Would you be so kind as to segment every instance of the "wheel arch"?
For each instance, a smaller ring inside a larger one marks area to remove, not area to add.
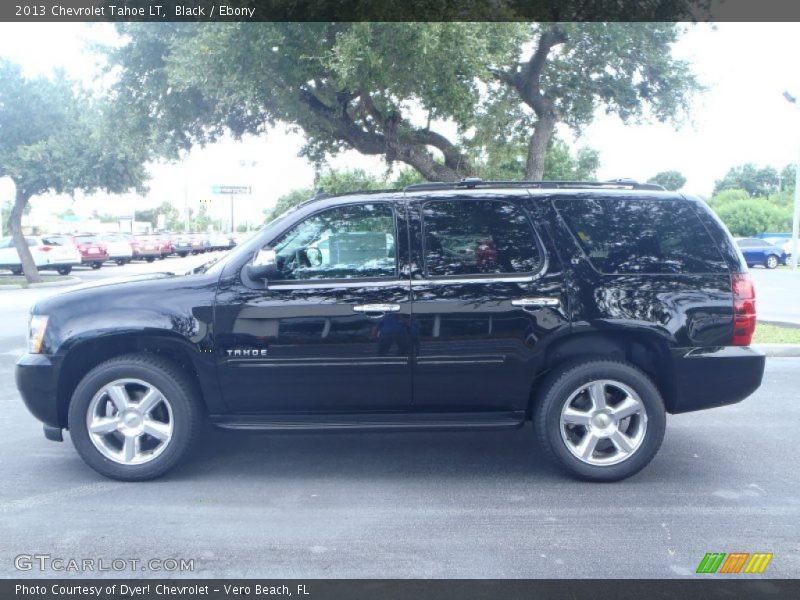
[[[551,371],[565,364],[583,359],[600,358],[623,361],[632,364],[644,372],[655,384],[664,400],[668,412],[674,404],[675,392],[672,363],[668,345],[664,339],[653,333],[620,331],[590,332],[577,333],[554,342],[547,350],[540,370],[536,375],[531,392],[527,415],[531,417],[532,409],[538,398],[538,394],[543,382]]]
[[[154,354],[171,362],[187,374],[195,387],[198,398],[205,410],[210,411],[209,402],[214,398],[209,398],[208,387],[203,385],[199,375],[202,370],[192,356],[196,351],[185,341],[174,335],[166,334],[154,334],[143,335],[139,332],[94,337],[77,342],[69,347],[59,371],[56,396],[59,423],[66,428],[68,409],[74,390],[86,374],[99,364],[109,359],[127,354],[146,352]]]

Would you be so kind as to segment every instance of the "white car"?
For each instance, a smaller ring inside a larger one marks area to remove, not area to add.
[[[117,265],[121,266],[132,261],[134,255],[133,248],[131,243],[133,236],[121,233],[110,233],[98,235],[99,240],[106,245],[109,256],[109,260],[116,262]]]
[[[53,238],[36,236],[25,236],[26,240],[35,264],[39,270],[55,270],[61,275],[66,275],[70,273],[73,267],[81,264],[81,256],[76,246],[70,242],[63,242],[64,238],[54,236]],[[0,238],[0,269],[8,269],[17,275],[22,273],[22,267],[20,259],[11,237]]]

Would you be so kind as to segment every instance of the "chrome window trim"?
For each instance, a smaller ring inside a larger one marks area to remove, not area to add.
[[[267,282],[266,289],[271,290],[322,289],[341,289],[364,288],[406,287],[410,284],[408,279],[375,280],[336,281],[321,279],[304,282],[295,282],[289,283],[279,282],[273,283]]]

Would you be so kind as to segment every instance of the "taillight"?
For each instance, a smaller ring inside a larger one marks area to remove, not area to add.
[[[756,325],[756,299],[753,281],[749,273],[736,273],[731,275],[733,299],[734,323],[732,345],[739,346],[750,346]]]
[[[47,252],[51,251],[54,247],[52,246],[44,245],[40,247],[40,250],[43,252]]]

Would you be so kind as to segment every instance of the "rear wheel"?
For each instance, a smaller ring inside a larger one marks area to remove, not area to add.
[[[767,269],[775,269],[779,264],[779,258],[775,255],[769,255],[765,261],[765,265]]]
[[[98,261],[91,263],[91,268],[95,270],[97,270],[101,268],[103,263],[99,261]]]
[[[11,269],[10,269],[12,274],[16,276],[17,276],[21,275],[23,271],[22,270],[21,268],[13,268]]]
[[[72,270],[72,266],[66,266],[64,267],[59,267],[57,268],[57,272],[60,276],[61,275],[65,276],[70,274]]]
[[[147,263],[151,263],[154,262],[155,258],[156,257],[150,256],[146,257],[146,259]]]
[[[161,358],[145,354],[135,354],[115,358],[96,367],[85,376],[74,392],[69,409],[68,418],[70,434],[75,448],[86,463],[100,473],[111,478],[130,481],[151,479],[159,476],[176,465],[186,455],[200,430],[201,410],[194,387],[184,372]]]
[[[123,266],[126,262],[125,259],[116,259],[114,262],[119,266]]]
[[[656,454],[663,439],[666,421],[664,405],[658,390],[651,380],[637,368],[626,363],[606,360],[589,360],[569,364],[551,373],[543,384],[535,406],[534,423],[538,442],[555,461],[576,477],[596,481],[614,481],[630,477],[646,466]]]

